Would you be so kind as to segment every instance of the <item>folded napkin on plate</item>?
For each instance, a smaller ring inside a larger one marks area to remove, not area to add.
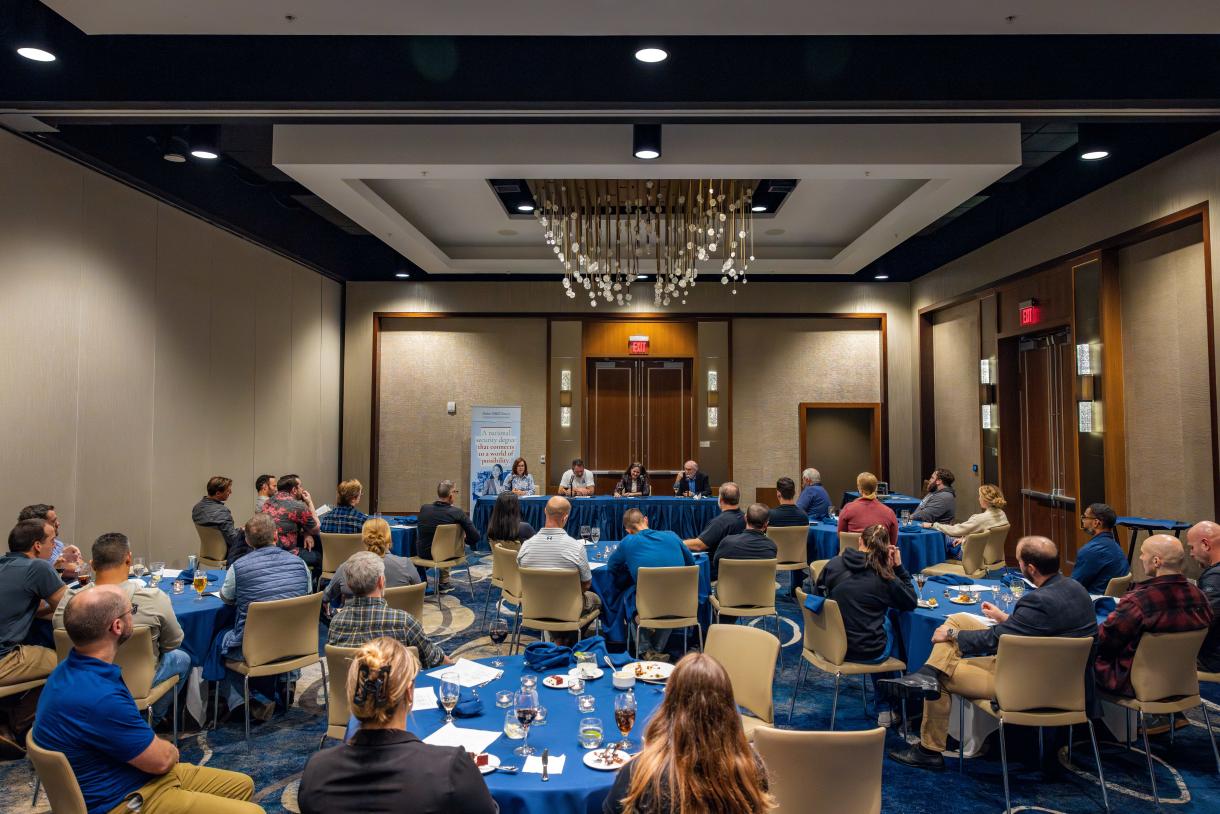
[[[1101,596],[1093,600],[1093,604],[1096,612],[1101,613],[1109,613],[1114,611],[1117,606],[1117,598],[1106,596]]]
[[[482,701],[472,688],[467,688],[463,687],[460,692],[458,704],[454,708],[453,713],[454,717],[475,717],[482,714],[484,710]]]
[[[807,595],[803,606],[815,614],[820,614],[821,611],[825,602],[825,598],[819,595],[811,594]]]
[[[542,671],[565,668],[574,662],[572,654],[572,648],[561,646],[551,642],[535,642],[530,644],[525,648],[524,659],[526,666],[535,671]]]
[[[965,576],[953,574],[940,574],[928,578],[927,582],[949,585],[970,585],[974,584],[974,580]]]

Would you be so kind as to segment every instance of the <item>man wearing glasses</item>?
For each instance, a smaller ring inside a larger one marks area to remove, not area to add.
[[[465,511],[453,504],[459,491],[452,480],[442,480],[437,487],[437,500],[421,507],[418,516],[416,547],[416,555],[424,559],[432,559],[432,546],[437,526],[457,523],[464,531],[466,544],[474,549],[481,536]],[[449,569],[441,569],[439,587],[443,593],[452,590],[449,579]]]
[[[1129,566],[1126,556],[1117,543],[1113,532],[1117,518],[1115,510],[1105,503],[1093,503],[1081,515],[1081,526],[1092,538],[1087,544],[1078,550],[1071,577],[1085,587],[1091,595],[1104,594],[1111,579],[1124,576],[1129,572]]]

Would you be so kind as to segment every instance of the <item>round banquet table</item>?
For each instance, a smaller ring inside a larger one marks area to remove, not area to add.
[[[575,698],[565,689],[546,688],[539,682],[538,691],[541,704],[547,708],[547,723],[530,729],[529,743],[540,756],[543,748],[549,748],[551,757],[567,756],[562,774],[551,773],[549,781],[543,783],[539,774],[492,772],[485,776],[489,790],[499,805],[501,814],[552,814],[556,812],[580,812],[584,814],[600,814],[605,797],[615,779],[615,773],[589,769],[582,762],[585,752],[578,740],[579,719],[588,716],[599,717],[607,734],[619,735],[614,724],[614,698],[621,693],[613,688],[607,669],[603,677],[586,683],[586,693],[596,697],[596,710],[591,713],[579,713]],[[522,656],[505,656],[503,676],[478,690],[484,709],[480,716],[454,719],[454,725],[461,728],[501,731],[501,735],[486,750],[506,764],[524,768],[525,758],[511,753],[522,741],[510,739],[502,733],[506,710],[495,706],[495,695],[498,690],[519,689],[521,675],[527,671]],[[635,689],[638,704],[636,724],[630,733],[637,750],[646,723],[663,699],[660,686],[637,683]],[[444,711],[439,709],[412,711],[407,727],[422,740],[443,725]],[[417,679],[417,684],[439,690],[439,680],[424,672]],[[540,679],[546,674],[568,671],[564,669],[538,673]],[[491,664],[491,659],[479,659],[480,663]]]
[[[410,557],[415,555],[415,549],[417,530],[414,517],[397,517],[388,516],[384,518],[390,523],[392,541],[391,548],[391,553],[399,556]]]
[[[581,525],[600,528],[601,540],[619,540],[626,536],[621,517],[628,508],[638,508],[647,516],[651,528],[673,531],[683,539],[694,538],[719,511],[718,502],[713,498],[696,499],[672,497],[618,498],[611,496],[571,497],[572,510],[565,528],[569,535],[578,538]],[[520,499],[522,519],[537,530],[545,525],[544,509],[549,496],[526,496]],[[472,518],[484,541],[495,497],[480,497],[476,503]]]
[[[945,561],[945,535],[933,529],[925,529],[918,524],[899,525],[899,538],[898,543],[904,566],[908,572],[913,574],[925,568]],[[807,556],[809,561],[830,559],[839,553],[838,529],[835,522],[826,520],[810,525],[807,540]]]
[[[914,511],[918,506],[920,502],[919,498],[899,493],[892,493],[878,497],[882,503],[892,509],[897,516],[904,510]],[[860,492],[854,491],[844,491],[840,508],[860,497]]]
[[[586,545],[586,555],[590,563],[592,590],[602,599],[601,632],[608,642],[627,643],[628,620],[635,616],[635,584],[624,587],[617,586],[612,576],[604,566],[609,553],[609,547],[614,543],[603,540],[597,545]],[[710,559],[705,551],[693,554],[696,564],[699,568],[699,587],[698,591],[699,607],[698,617],[703,625],[710,624],[711,616],[709,597],[711,593]],[[675,629],[671,635],[681,635],[681,629]]]
[[[208,655],[213,639],[217,632],[230,626],[235,618],[235,608],[224,603],[218,598],[207,594],[219,591],[226,573],[223,569],[213,569],[208,571],[210,581],[202,601],[188,582],[182,594],[172,593],[172,580],[164,578],[159,585],[170,597],[172,607],[184,634],[182,649],[190,654],[192,666],[201,666]]]

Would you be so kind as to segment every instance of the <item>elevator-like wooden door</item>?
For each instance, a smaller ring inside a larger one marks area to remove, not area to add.
[[[596,473],[621,473],[632,461],[639,461],[654,475],[676,474],[691,455],[693,443],[693,407],[691,381],[692,363],[690,359],[589,359],[587,372],[588,402],[586,412],[586,465]]]

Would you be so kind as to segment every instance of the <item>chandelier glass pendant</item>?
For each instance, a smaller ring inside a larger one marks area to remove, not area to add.
[[[620,306],[633,301],[629,285],[655,265],[654,306],[668,306],[676,300],[683,304],[701,272],[713,273],[736,294],[738,283],[745,285],[747,268],[754,259],[752,196],[758,181],[735,179],[637,180],[570,179],[529,181],[530,187],[538,204],[535,214],[549,246],[564,269],[562,284],[568,298],[575,298],[582,288],[595,308],[600,300]]]

